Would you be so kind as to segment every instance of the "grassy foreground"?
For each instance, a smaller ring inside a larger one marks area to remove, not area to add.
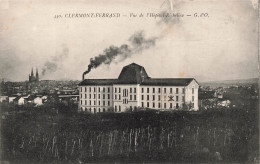
[[[94,115],[90,114],[81,114],[71,111],[69,107],[61,106],[56,110],[50,107],[46,106],[38,108],[32,107],[15,107],[2,104],[1,109],[8,109],[8,114],[2,111],[1,132],[1,160],[13,163],[20,163],[17,161],[25,161],[25,163],[73,163],[102,162],[106,161],[115,162],[193,162],[202,163],[221,162],[228,163],[230,162],[251,163],[258,160],[258,115],[256,110],[230,109],[214,109],[206,111],[196,112],[186,112],[182,111],[170,112],[158,112],[154,110],[150,110],[127,113],[102,113]]]

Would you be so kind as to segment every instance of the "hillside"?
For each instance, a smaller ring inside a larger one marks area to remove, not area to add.
[[[249,79],[244,79],[230,80],[216,81],[204,82],[200,82],[200,85],[203,86],[221,87],[233,85],[247,85],[258,84],[258,80],[260,79],[256,78],[251,78]]]

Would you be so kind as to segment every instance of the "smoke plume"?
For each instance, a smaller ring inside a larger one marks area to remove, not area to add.
[[[117,56],[120,56],[122,61],[134,54],[140,53],[143,50],[148,49],[151,47],[155,46],[157,39],[161,39],[163,36],[163,32],[166,30],[162,30],[162,34],[160,36],[146,39],[143,31],[137,32],[131,36],[128,40],[130,44],[124,44],[118,47],[112,46],[111,46],[103,51],[103,53],[95,57],[90,59],[90,64],[88,65],[88,69],[84,72],[82,76],[82,77],[84,81],[84,75],[89,73],[93,68],[96,68],[102,64],[105,64],[109,65]],[[179,18],[173,17],[174,16],[168,17],[166,17],[162,16],[158,22],[158,26],[162,24],[166,25],[166,29],[179,22]],[[172,0],[165,0],[166,7],[167,6],[168,6],[166,10],[163,10],[160,14],[162,15],[167,15],[168,12],[170,12],[180,4],[179,0],[178,3],[172,3]]]
[[[47,74],[53,73],[57,71],[59,68],[59,66],[65,58],[67,58],[69,54],[69,50],[65,44],[63,44],[62,47],[62,52],[58,54],[55,56],[51,57],[51,59],[45,62],[45,63],[42,69],[41,75],[44,76]]]
[[[143,30],[132,35],[129,39],[129,44],[122,44],[122,45],[118,47],[114,46],[113,45],[108,48],[105,49],[102,54],[99,54],[99,55],[95,57],[90,59],[90,64],[88,65],[88,69],[83,73],[83,77],[91,71],[91,69],[96,68],[102,64],[106,64],[108,65],[118,56],[122,57],[121,58],[121,60],[123,60],[129,57],[133,54],[135,54],[141,52],[141,51],[149,48],[155,46],[156,40],[158,38],[152,38],[146,39]]]

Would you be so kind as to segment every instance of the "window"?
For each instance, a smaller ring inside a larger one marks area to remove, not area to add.
[[[105,112],[105,108],[103,108],[103,112]]]
[[[91,105],[91,100],[89,100],[89,105]]]
[[[117,112],[117,106],[115,106],[115,112]]]
[[[178,96],[176,96],[176,101],[180,101],[178,99]]]
[[[141,98],[141,100],[144,100],[144,95],[142,95]]]
[[[115,101],[117,99],[117,95],[115,95]]]
[[[141,89],[142,93],[144,93],[144,88]]]
[[[127,97],[128,95],[128,90],[127,89],[123,89],[123,97]]]
[[[147,106],[149,109],[149,102],[147,102]]]
[[[96,108],[94,108],[94,113],[96,113]]]
[[[147,88],[147,93],[149,93],[149,88]]]
[[[130,95],[130,100],[132,100],[132,95]]]
[[[194,88],[192,88],[192,94],[194,94]]]
[[[85,87],[85,92],[87,92],[87,87]]]
[[[158,104],[158,108],[161,108],[161,104],[159,102]]]
[[[91,92],[91,87],[89,87],[89,92]]]
[[[91,99],[91,94],[89,94],[89,99]]]
[[[182,92],[184,95],[185,91],[185,88],[182,88]]]
[[[96,94],[94,94],[94,100],[96,98]]]
[[[134,93],[136,93],[136,88],[134,88]]]
[[[159,94],[158,97],[158,101],[162,100],[161,99]]]
[[[121,106],[119,104],[119,112],[121,112]]]
[[[98,92],[100,92],[100,87],[98,87]]]
[[[110,106],[110,101],[108,101],[108,106]]]
[[[170,108],[172,108],[172,103],[170,103]]]
[[[192,96],[192,101],[194,101],[194,96]]]
[[[177,95],[179,91],[177,87],[176,89],[176,93]]]
[[[121,100],[121,95],[119,95],[119,100]]]
[[[119,93],[121,93],[121,88],[119,88]]]
[[[89,111],[91,114],[92,109],[90,107]]]
[[[130,93],[132,93],[132,88],[130,88]]]
[[[105,92],[105,87],[103,87],[103,92]]]
[[[98,99],[100,99],[100,94],[98,94]]]
[[[179,108],[179,104],[177,102],[176,104],[176,108],[178,109]]]
[[[110,94],[107,95],[108,99],[110,99]]]
[[[172,93],[172,88],[170,88],[170,93]]]
[[[105,94],[103,94],[103,99],[105,99]]]
[[[166,110],[166,103],[164,103],[164,107]]]
[[[81,106],[82,104],[82,99],[80,102]]]
[[[123,99],[123,104],[127,104],[127,99]]]
[[[103,106],[105,106],[105,101],[103,101]]]
[[[155,103],[153,101],[153,108],[155,108]]]
[[[142,107],[144,107],[144,102],[142,102]]]
[[[101,109],[99,107],[98,111],[101,112]]]
[[[136,100],[136,95],[134,95],[134,100]]]
[[[100,101],[98,101],[98,105],[100,106]]]
[[[161,93],[161,88],[158,88],[158,93]]]
[[[87,100],[85,100],[85,105],[87,105]]]
[[[94,101],[94,105],[96,105],[96,101]]]
[[[153,95],[153,100],[152,98],[153,102],[155,99],[155,95]]]
[[[149,95],[147,95],[147,100],[149,100]]]
[[[185,97],[183,95],[182,97],[182,101],[184,102],[185,101]]]
[[[115,93],[117,93],[117,88],[115,88]]]
[[[94,92],[96,92],[96,88],[94,86]]]
[[[87,98],[87,94],[85,94],[85,100]]]
[[[155,93],[155,88],[153,88],[153,93]]]
[[[108,86],[108,94],[110,92],[110,88]]]
[[[166,88],[164,88],[164,93],[166,93]]]

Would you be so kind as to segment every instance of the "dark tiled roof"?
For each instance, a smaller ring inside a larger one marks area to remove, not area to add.
[[[118,78],[118,81],[122,84],[140,84],[142,80],[142,79],[146,79],[149,78],[148,75],[145,70],[144,67],[141,66],[135,63],[133,63],[124,67],[123,68]]]
[[[146,79],[140,84],[142,85],[146,85],[163,86],[186,86],[194,79],[192,78],[152,78],[150,79]]]
[[[79,82],[79,86],[90,85],[112,85],[116,83],[117,83],[118,79],[87,79],[83,80],[80,84]]]
[[[17,97],[12,101],[18,101],[21,97],[22,96],[19,96]]]
[[[105,85],[122,84],[137,84],[144,85],[161,86],[186,86],[194,79],[192,78],[165,78],[157,79],[149,78],[151,79],[146,79],[142,82],[138,83],[133,82],[121,81],[117,79],[86,79],[79,84],[79,86],[90,85]]]
[[[132,64],[125,66],[122,70],[118,78],[119,79],[86,79],[79,83],[79,86],[90,85],[104,85],[123,84],[136,84],[145,85],[164,86],[186,86],[193,80],[197,81],[193,78],[150,78],[143,67],[137,64],[133,63]]]

